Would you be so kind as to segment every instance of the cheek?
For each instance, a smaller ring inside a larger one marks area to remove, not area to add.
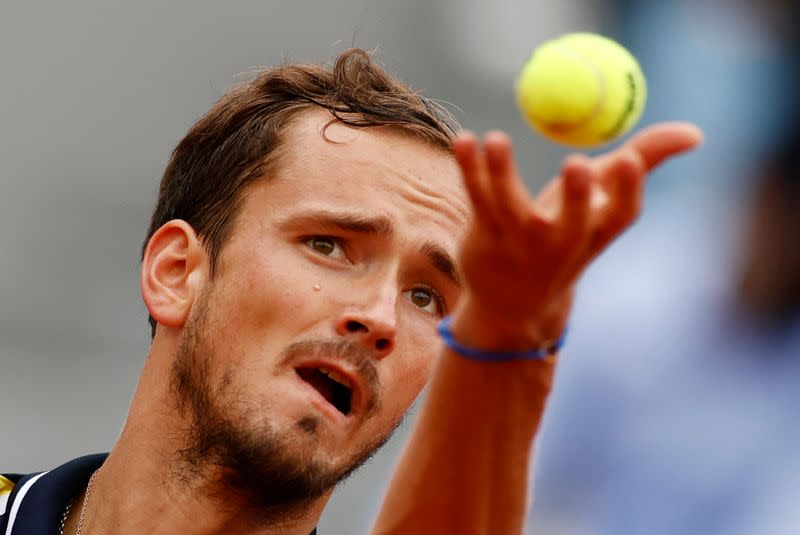
[[[249,327],[263,332],[267,329],[273,330],[275,326],[291,323],[298,324],[314,307],[314,293],[312,279],[288,259],[273,255],[270,259],[254,257],[245,265],[240,265],[229,274],[226,294],[223,298],[224,318],[228,323]]]
[[[233,364],[262,376],[273,363],[274,359],[308,322],[309,313],[306,299],[299,299],[295,289],[277,273],[238,266],[224,273],[220,272],[219,280],[215,280],[210,303],[209,316],[214,320],[209,322],[207,335],[213,342],[216,357],[224,367]]]
[[[438,355],[439,350],[437,342],[432,337],[428,336],[425,343],[415,344],[401,354],[390,355],[387,359],[396,359],[391,363],[392,368],[385,385],[384,401],[392,406],[392,411],[401,414],[406,411],[427,383],[433,370],[433,366]]]

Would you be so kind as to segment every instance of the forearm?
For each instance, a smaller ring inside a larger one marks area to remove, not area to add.
[[[535,361],[479,362],[468,360],[444,348],[433,375],[428,396],[392,482],[375,528],[374,533],[416,533],[512,534],[521,532],[528,500],[529,463],[532,444],[552,382],[555,358]],[[474,328],[472,334],[481,337]]]

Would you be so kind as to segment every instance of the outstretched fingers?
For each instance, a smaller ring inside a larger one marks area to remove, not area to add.
[[[702,142],[703,136],[701,130],[691,123],[675,122],[667,122],[651,126],[634,135],[628,142],[616,150],[595,159],[593,165],[598,177],[598,182],[606,196],[605,201],[598,209],[597,222],[592,233],[590,256],[594,257],[635,220],[641,211],[645,182],[649,172],[669,158],[696,148]]]
[[[534,202],[521,179],[515,165],[511,140],[504,132],[490,131],[481,142],[472,132],[462,132],[453,143],[455,157],[461,169],[467,191],[472,201],[477,221],[482,227],[497,236],[506,233],[552,238],[556,229],[560,239],[592,257],[598,253],[637,217],[641,206],[644,183],[648,172],[668,158],[695,148],[702,140],[702,131],[691,123],[660,123],[645,129],[635,135],[619,149],[594,159],[579,155],[570,156],[563,165],[561,177],[551,182]]]
[[[513,156],[512,143],[507,134],[499,131],[492,131],[486,134],[484,141],[489,181],[493,195],[492,200],[496,219],[504,223],[510,229],[522,231],[532,214],[532,208],[530,195],[521,180],[517,171]]]
[[[632,150],[639,154],[642,160],[645,172],[649,172],[669,158],[694,149],[703,142],[703,132],[696,126],[690,123],[680,122],[666,122],[650,126],[635,134],[620,148],[615,151],[600,157],[596,160],[601,172],[607,167],[614,164],[614,160],[618,152]]]
[[[629,140],[624,147],[632,149],[641,155],[646,171],[650,171],[668,158],[695,148],[703,141],[702,131],[696,126],[690,123],[676,122],[668,122],[654,125],[644,129]]]
[[[472,201],[476,215],[485,228],[496,234],[504,232],[517,233],[533,229],[540,232],[542,226],[547,226],[546,222],[535,213],[530,196],[517,171],[514,159],[511,140],[505,132],[493,131],[486,134],[482,144],[472,132],[465,132],[459,135],[453,146],[456,159],[461,169],[467,191]]]
[[[635,151],[623,149],[615,153],[615,158],[608,164],[601,179],[608,200],[599,208],[595,227],[592,233],[591,242],[589,249],[589,258],[594,257],[631,224],[638,216],[641,210],[646,174],[641,157]]]
[[[562,170],[561,222],[562,238],[576,246],[580,246],[590,222],[591,207],[590,203],[594,178],[590,159],[583,155],[575,154],[568,157],[564,162]]]
[[[462,173],[464,184],[473,206],[476,218],[492,230],[496,230],[497,225],[494,214],[492,203],[488,172],[483,154],[476,136],[471,132],[465,131],[456,138],[453,143],[454,154]]]

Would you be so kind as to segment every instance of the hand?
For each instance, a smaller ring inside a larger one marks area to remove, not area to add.
[[[560,175],[552,180],[536,198],[530,196],[514,165],[510,138],[505,134],[497,131],[486,134],[482,145],[470,132],[462,133],[454,142],[454,150],[475,213],[460,251],[460,260],[468,287],[454,314],[453,330],[460,342],[486,349],[530,349],[558,337],[563,329],[570,309],[575,282],[591,260],[634,221],[640,212],[647,173],[668,158],[696,147],[702,140],[701,130],[687,123],[665,123],[642,130],[617,150],[595,158],[574,154],[564,161]]]

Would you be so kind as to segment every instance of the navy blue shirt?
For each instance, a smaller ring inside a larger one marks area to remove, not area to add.
[[[108,454],[104,453],[85,456],[71,461],[50,471],[30,474],[0,474],[0,535],[55,535],[59,533],[61,520],[69,502],[85,489],[93,472],[102,465]],[[310,535],[316,535],[315,529]]]
[[[0,494],[0,535],[58,535],[64,512],[69,502],[84,490],[92,473],[101,466],[108,454],[95,454],[76,459],[49,471],[24,475],[18,474],[3,474],[4,480],[0,478],[0,488],[8,489],[10,483],[14,485],[10,493]]]

